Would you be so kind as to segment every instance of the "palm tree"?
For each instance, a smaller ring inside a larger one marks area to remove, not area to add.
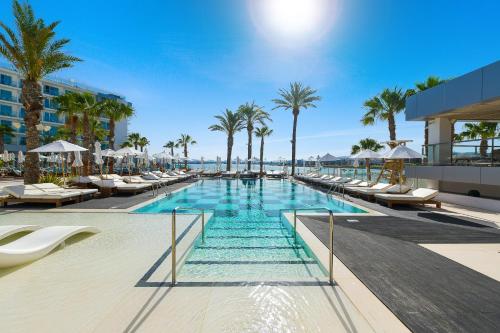
[[[134,111],[133,107],[129,104],[125,103],[112,99],[107,99],[101,103],[101,112],[103,116],[109,119],[109,146],[111,149],[115,149],[115,129],[116,123],[120,121],[131,117],[134,115]],[[111,168],[112,163],[110,163]]]
[[[65,54],[62,49],[71,40],[67,39],[55,40],[55,28],[59,25],[58,21],[46,25],[43,19],[36,18],[32,7],[26,3],[21,5],[18,0],[13,0],[13,10],[16,32],[2,22],[0,24],[6,34],[0,33],[0,53],[16,68],[23,78],[21,101],[26,111],[24,119],[26,126],[26,145],[27,151],[37,148],[39,144],[39,134],[36,127],[40,121],[41,111],[43,107],[43,97],[41,89],[40,80],[47,75],[62,69],[70,67],[76,62],[81,61],[79,58]],[[26,153],[24,180],[26,184],[38,183],[40,173],[38,155],[34,153]]]
[[[124,141],[120,146],[120,148],[133,147],[133,144],[132,143],[128,141]],[[110,170],[112,170],[111,167]]]
[[[174,148],[176,147],[176,143],[173,141],[168,141],[163,147],[171,150],[170,151],[171,156],[174,156]]]
[[[76,102],[76,93],[69,92],[62,95],[58,96],[53,99],[59,106],[57,114],[65,116],[66,122],[66,127],[69,131],[61,132],[61,135],[64,134],[64,136],[68,138],[71,143],[76,144],[77,142],[77,131],[79,119],[80,111]]]
[[[179,139],[178,140],[176,145],[179,147],[183,147],[184,155],[185,159],[184,164],[185,169],[187,170],[187,166],[188,160],[187,162],[188,154],[188,145],[193,145],[197,143],[190,135],[186,134],[181,134],[181,138]]]
[[[101,142],[105,140],[106,136],[110,135],[109,134],[109,131],[105,129],[102,125],[101,121],[98,118],[94,117],[90,119],[90,123],[89,124],[91,135],[90,139],[92,146],[94,146],[96,141],[100,141]]]
[[[370,138],[366,138],[359,141],[359,144],[353,145],[351,149],[351,154],[353,155],[363,150],[369,149],[376,152],[382,149],[384,146],[379,143],[375,140]]]
[[[74,93],[74,98],[75,108],[79,109],[81,114],[81,124],[82,142],[82,146],[88,150],[82,153],[83,169],[83,176],[89,176],[91,169],[91,156],[93,149],[91,125],[91,119],[95,118],[100,116],[100,106],[93,94],[86,92],[81,93]]]
[[[402,111],[405,107],[406,98],[414,92],[413,90],[408,90],[405,92],[398,88],[391,89],[385,89],[378,95],[364,102],[364,107],[367,111],[362,118],[361,121],[365,126],[374,124],[377,119],[388,122],[389,137],[391,141],[396,140],[396,129],[395,116]]]
[[[109,133],[108,138],[109,144],[109,148],[115,150],[115,129],[116,123],[120,121],[128,118],[134,116],[134,111],[133,107],[129,104],[118,101],[114,99],[106,99],[100,104],[100,108],[101,114],[105,117],[109,119]],[[109,162],[109,170],[114,170],[114,159],[110,157]]]
[[[480,153],[481,157],[487,157],[488,143],[488,139],[494,137],[496,134],[498,123],[488,122],[480,122],[478,123],[465,123],[463,126],[465,130],[460,133],[460,138],[475,139],[480,139]]]
[[[426,81],[422,82],[416,84],[417,91],[421,92],[439,85],[445,82],[445,80],[443,80],[436,76],[429,76]],[[425,151],[424,155],[427,155],[428,144],[429,134],[428,125],[429,127],[429,121],[427,120],[425,121],[424,136],[424,143]],[[452,123],[452,126],[454,126],[454,123]]]
[[[139,133],[135,132],[129,134],[127,140],[128,141],[133,144],[135,150],[139,149],[138,148],[138,144],[140,139],[141,139],[141,135]]]
[[[255,129],[255,133],[256,137],[260,137],[261,138],[260,147],[260,172],[261,178],[263,175],[263,169],[264,149],[264,141],[265,137],[270,136],[273,132],[273,130],[268,128],[267,126],[262,126],[264,127],[257,128]]]
[[[4,124],[0,124],[0,152],[4,153],[3,152],[5,148],[4,147],[4,140],[5,138],[9,138],[14,136],[14,132],[13,128],[8,125]]]
[[[269,114],[260,107],[253,102],[249,103],[247,102],[239,107],[238,112],[242,120],[243,128],[247,129],[248,142],[247,147],[247,169],[250,170],[251,169],[252,149],[252,142],[253,132],[256,124],[265,125],[265,120],[272,121]],[[230,163],[230,161],[227,162]]]
[[[239,112],[233,112],[227,108],[222,115],[216,115],[215,117],[220,123],[212,125],[208,128],[212,131],[216,131],[223,132],[227,134],[227,156],[226,171],[231,171],[232,151],[234,140],[234,134],[240,131],[244,128],[243,118]]]
[[[304,87],[301,82],[290,83],[290,90],[280,89],[278,93],[282,98],[274,99],[272,100],[276,105],[275,109],[281,108],[285,110],[292,110],[293,118],[292,146],[292,166],[291,175],[295,175],[296,151],[296,145],[297,123],[299,114],[301,109],[316,108],[315,102],[321,100],[321,97],[316,95],[317,91],[308,86]]]
[[[137,142],[137,143],[140,148],[140,150],[142,153],[145,146],[150,144],[149,140],[145,137],[141,137]]]

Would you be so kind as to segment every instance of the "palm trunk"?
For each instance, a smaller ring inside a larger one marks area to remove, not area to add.
[[[292,142],[292,165],[291,176],[293,177],[295,174],[296,154],[296,140],[297,124],[299,112],[298,108],[297,110],[293,110],[293,114],[294,118],[293,123]]]
[[[393,113],[388,116],[388,125],[390,137],[391,142],[392,141],[396,140],[396,125]],[[392,143],[391,148],[393,148],[397,145],[393,144]]]
[[[233,135],[231,134],[232,135],[228,135],[227,144],[227,156],[226,171],[231,171],[232,152],[233,144]]]
[[[21,95],[21,101],[26,111],[24,119],[26,126],[26,148],[27,152],[24,167],[25,167],[24,178],[24,184],[33,184],[38,182],[40,176],[39,159],[37,153],[29,153],[29,151],[39,147],[39,134],[36,127],[40,122],[41,111],[43,108],[43,96],[41,91],[41,87],[36,81],[24,80]]]
[[[247,155],[247,170],[250,171],[251,169],[252,150],[252,139],[253,129],[252,127],[248,127],[247,130],[248,136]]]
[[[109,127],[109,148],[114,150],[115,138],[115,123],[114,119],[110,118]],[[114,158],[112,158],[108,157],[109,161],[108,174],[110,169],[112,174],[113,173],[114,167]]]
[[[83,129],[83,147],[89,150],[87,151],[82,152],[83,168],[83,176],[87,176],[89,175],[90,167],[90,163],[91,141],[91,137],[89,123],[89,119],[88,112],[84,112],[83,115],[83,119],[82,123]]]
[[[187,145],[186,143],[184,146],[184,155],[185,159],[184,164],[185,170],[187,170],[187,162],[188,164],[187,158],[188,154]]]
[[[262,178],[263,174],[263,164],[264,146],[264,137],[261,137],[260,152],[260,175]]]
[[[483,157],[487,157],[487,153],[488,145],[487,139],[483,138],[482,137],[480,144],[480,156]]]

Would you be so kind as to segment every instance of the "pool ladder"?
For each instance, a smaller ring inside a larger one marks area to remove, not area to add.
[[[176,255],[176,248],[177,244],[176,233],[176,227],[178,211],[198,211],[197,218],[201,216],[202,228],[201,232],[202,236],[202,242],[205,243],[205,211],[208,210],[215,211],[211,209],[189,208],[177,207],[172,210],[171,216],[172,220],[171,226],[172,224],[171,234],[172,232],[172,239],[171,254],[172,264],[171,283],[171,287],[175,286],[176,282],[176,268],[177,264]]]
[[[333,183],[330,187],[327,193],[327,195],[332,195],[332,197],[334,193],[338,193],[340,195],[341,190],[342,190],[342,194],[341,197],[344,198],[345,198],[345,187],[344,183]]]
[[[280,220],[283,212],[288,211],[293,211],[293,233],[295,245],[297,242],[297,211],[327,211],[329,218],[329,241],[328,245],[329,251],[329,281],[330,285],[333,285],[333,252],[334,230],[334,218],[332,210],[323,207],[317,208],[313,208],[307,207],[309,208],[289,209],[280,209]]]

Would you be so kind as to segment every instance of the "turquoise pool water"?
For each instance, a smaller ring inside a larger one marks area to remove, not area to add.
[[[208,209],[214,213],[207,223],[204,241],[199,235],[183,264],[178,270],[179,280],[200,281],[305,281],[326,279],[325,271],[300,236],[295,239],[291,225],[281,215],[285,209],[302,208],[327,208],[338,213],[366,213],[364,211],[304,186],[287,181],[271,180],[204,180],[135,211],[137,213],[169,213],[175,207]]]

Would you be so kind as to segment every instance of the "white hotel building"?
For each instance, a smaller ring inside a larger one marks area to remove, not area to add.
[[[20,102],[21,88],[22,80],[18,72],[4,66],[0,66],[0,124],[6,124],[13,128],[15,133],[15,137],[4,137],[5,147],[9,152],[26,151],[25,134],[26,130],[24,120],[25,109]],[[41,136],[54,136],[57,132],[57,128],[63,125],[65,122],[64,116],[57,116],[57,105],[52,99],[53,97],[65,94],[67,92],[89,92],[95,95],[97,100],[108,99],[115,99],[126,102],[125,97],[90,87],[68,80],[48,78],[41,82],[44,99],[44,108],[41,113]],[[115,129],[115,148],[127,139],[127,130],[128,126],[127,119],[117,123]],[[104,128],[108,129],[109,125],[109,121],[105,118],[101,118],[101,122]],[[103,148],[107,148],[107,141],[103,141]]]

